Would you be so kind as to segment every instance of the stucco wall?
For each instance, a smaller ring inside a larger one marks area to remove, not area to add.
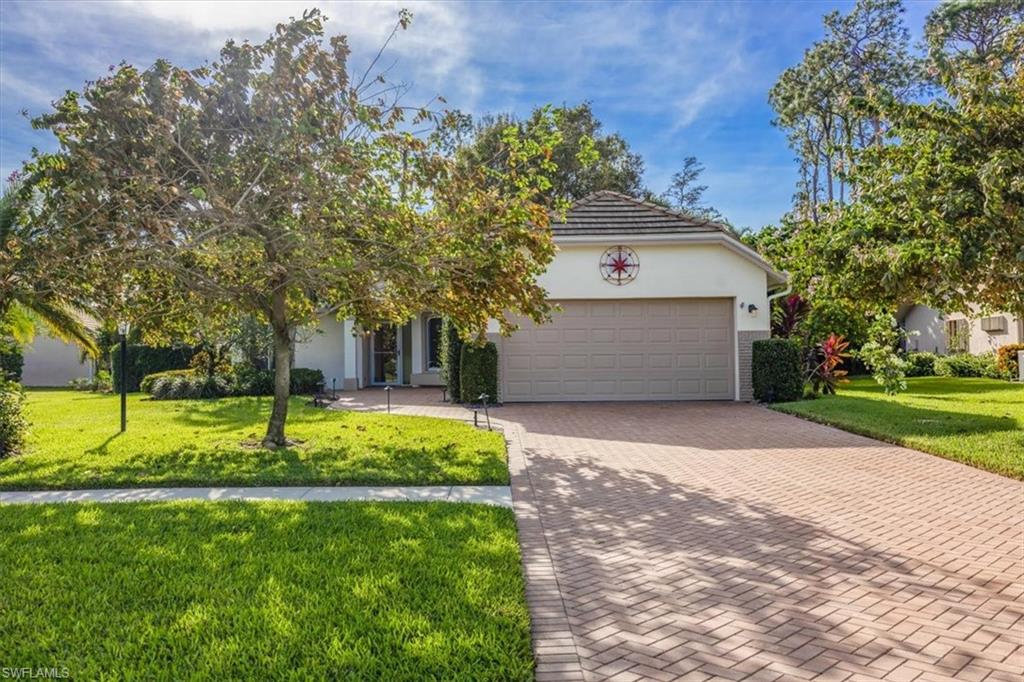
[[[602,244],[560,244],[558,254],[546,273],[538,280],[548,291],[551,299],[655,298],[695,297],[735,297],[737,331],[770,330],[767,297],[767,276],[765,271],[741,256],[720,245],[682,244],[623,243],[636,252],[640,265],[639,273],[634,281],[620,287],[605,281],[599,272],[599,261],[606,249],[618,243]],[[750,303],[758,307],[757,315],[751,315],[745,309]],[[743,310],[738,309],[740,303],[744,304]]]
[[[944,321],[939,311],[923,305],[914,305],[904,317],[903,326],[909,332],[916,332],[915,336],[909,337],[907,343],[909,349],[914,350],[945,354],[946,350],[946,342]]]
[[[1007,313],[1000,312],[989,315],[978,314],[969,318],[961,313],[951,313],[945,316],[947,320],[968,319],[970,327],[969,342],[969,352],[976,354],[991,352],[996,350],[1003,345],[1021,343],[1022,337],[1019,319]],[[1005,332],[987,332],[981,329],[981,318],[990,317],[1005,317]]]
[[[81,362],[81,351],[78,346],[65,343],[50,336],[44,331],[40,330],[31,343],[24,348],[24,364],[21,383],[25,386],[52,387],[62,387],[75,378],[92,376],[92,365],[89,361]]]
[[[947,351],[946,320],[968,320],[970,332],[968,339],[968,351],[973,354],[992,352],[1004,345],[1024,342],[1024,333],[1022,320],[1008,313],[1001,312],[992,314],[993,317],[1003,317],[1006,321],[1004,332],[987,332],[981,329],[981,319],[989,316],[979,313],[969,317],[961,313],[951,313],[944,315],[938,311],[923,305],[916,305],[904,316],[903,325],[906,330],[919,332],[917,336],[908,339],[908,347],[914,350],[934,352],[944,355]]]
[[[317,328],[304,334],[309,339],[296,344],[294,366],[322,370],[324,377],[327,389],[332,387],[332,379],[336,379],[336,386],[340,391],[344,386],[345,372],[344,355],[344,335],[343,324],[332,316],[322,318]]]

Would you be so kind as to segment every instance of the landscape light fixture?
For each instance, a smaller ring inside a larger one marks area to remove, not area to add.
[[[117,330],[120,337],[119,346],[120,402],[120,432],[124,433],[126,429],[127,378],[126,373],[127,339],[130,332],[130,322],[125,319],[117,323]]]
[[[387,412],[390,416],[391,410],[391,395],[392,387],[389,385],[385,386],[384,390],[386,394],[387,398]]]

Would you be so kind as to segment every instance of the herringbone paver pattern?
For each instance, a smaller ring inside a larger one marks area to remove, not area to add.
[[[511,440],[521,439],[525,469],[512,475],[537,642],[538,679],[691,680],[1020,680],[1024,673],[1024,484],[921,453],[885,444],[746,404],[643,404],[510,405],[492,413],[506,423]],[[434,412],[432,399],[408,410]]]

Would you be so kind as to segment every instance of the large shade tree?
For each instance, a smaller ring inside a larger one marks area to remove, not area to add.
[[[295,331],[326,314],[354,317],[364,328],[402,320],[427,307],[453,319],[465,335],[482,334],[490,318],[504,322],[508,310],[541,320],[550,310],[536,279],[554,255],[548,224],[550,206],[538,202],[553,166],[548,158],[559,137],[550,116],[537,116],[527,128],[507,128],[499,133],[505,164],[485,169],[455,162],[444,144],[455,117],[444,112],[404,106],[401,87],[372,72],[349,74],[349,47],[343,36],[325,37],[323,16],[312,10],[280,26],[262,44],[227,42],[216,61],[191,71],[161,60],[145,71],[126,64],[56,102],[56,110],[35,120],[38,127],[53,130],[61,145],[58,153],[35,160],[43,198],[35,219],[51,224],[61,220],[118,248],[107,253],[108,275],[94,293],[109,315],[135,318],[152,338],[190,325],[201,316],[206,324],[246,312],[267,321],[273,330],[275,394],[264,446],[284,445],[291,356]],[[395,32],[408,26],[410,15],[403,10]]]

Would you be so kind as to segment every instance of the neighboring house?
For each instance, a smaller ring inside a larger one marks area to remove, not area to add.
[[[94,364],[91,360],[83,359],[83,353],[78,345],[66,343],[52,336],[41,326],[37,331],[33,340],[23,348],[24,365],[22,372],[22,385],[32,387],[64,387],[73,379],[81,377],[92,377],[94,370]]]
[[[920,304],[903,306],[897,313],[898,323],[909,332],[917,332],[907,339],[907,347],[911,350],[933,352],[941,355],[965,352],[975,354],[991,352],[1004,345],[1024,342],[1024,318],[1019,318],[1007,313],[996,313],[986,316],[979,315],[970,317],[961,313],[944,314],[937,310]]]
[[[520,330],[504,339],[493,321],[487,336],[498,345],[501,400],[505,402],[588,400],[751,400],[751,342],[770,336],[769,293],[785,286],[785,278],[720,224],[702,221],[607,190],[576,201],[563,222],[551,225],[558,253],[539,282],[561,309],[548,324],[539,326],[519,318]],[[401,326],[360,333],[352,320],[323,319],[320,332],[296,348],[295,365],[322,369],[327,383],[349,391],[377,384],[439,385],[441,318],[425,312]]]

